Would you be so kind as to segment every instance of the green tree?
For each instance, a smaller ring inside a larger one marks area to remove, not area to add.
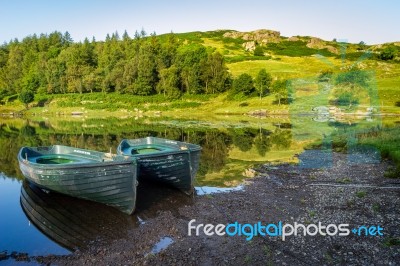
[[[46,64],[45,76],[47,85],[46,87],[46,91],[44,92],[51,93],[65,93],[67,88],[66,67],[66,65],[64,61],[59,58],[53,58],[55,59],[50,59]]]
[[[205,47],[199,44],[193,44],[189,45],[182,46],[178,49],[177,54],[176,62],[180,72],[181,78],[181,83],[185,92],[191,94],[202,93],[204,86],[204,72],[206,68],[207,59],[208,55]]]
[[[273,84],[271,88],[271,91],[274,93],[279,105],[281,104],[282,99],[287,99],[288,97],[287,81],[285,80],[276,80]]]
[[[25,104],[27,110],[28,108],[28,104],[32,102],[34,99],[34,93],[32,91],[25,89],[23,89],[19,94],[19,100]]]
[[[367,47],[366,43],[364,41],[360,41],[358,45],[358,46],[357,50],[362,51],[360,50],[365,50]]]
[[[139,51],[138,60],[138,76],[135,82],[134,87],[134,93],[138,95],[149,95],[155,92],[156,86],[157,81],[158,83],[158,77],[156,61],[156,57],[158,53],[158,43],[152,43],[151,40],[147,40],[146,42],[142,44]]]
[[[258,45],[255,47],[254,54],[254,56],[264,56],[264,50],[262,46]]]
[[[228,83],[230,78],[229,74],[228,69],[225,64],[224,58],[219,52],[215,52],[208,55],[206,63],[204,64],[204,68],[202,74],[203,74],[202,79],[205,85],[205,92],[213,94],[217,92],[221,92],[225,91],[228,87]]]
[[[249,74],[245,73],[242,73],[238,78],[234,79],[233,84],[233,90],[237,93],[242,92],[246,95],[248,95],[253,91],[254,87],[253,79]]]
[[[174,65],[168,68],[160,70],[160,81],[157,86],[157,90],[160,94],[161,93],[170,98],[178,98],[181,94],[181,93],[179,89],[179,75],[177,67]]]
[[[272,78],[270,74],[266,72],[266,70],[265,69],[261,69],[258,73],[254,81],[255,88],[256,88],[260,96],[260,100],[264,94],[268,92],[270,87],[272,83]]]

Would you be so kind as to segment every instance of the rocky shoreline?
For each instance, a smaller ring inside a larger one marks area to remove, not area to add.
[[[361,265],[398,265],[400,261],[400,230],[399,225],[400,179],[386,179],[383,175],[390,165],[389,161],[375,162],[368,160],[354,164],[349,161],[347,155],[340,153],[332,153],[332,167],[319,169],[304,168],[299,165],[264,165],[256,169],[258,173],[257,177],[250,179],[244,189],[225,193],[203,195],[190,199],[181,198],[178,193],[163,199],[170,207],[166,209],[161,208],[152,215],[146,212],[146,206],[139,207],[136,215],[143,220],[138,227],[127,231],[125,236],[106,244],[92,243],[86,251],[77,251],[67,256],[30,257],[30,261],[46,264],[67,265],[241,265],[340,265],[344,264]],[[203,224],[254,223],[259,221],[267,223],[292,223],[296,222],[306,224],[315,223],[332,224],[349,223],[351,228],[364,225],[381,225],[384,229],[384,236],[351,235],[347,236],[290,236],[284,241],[278,237],[256,236],[249,242],[245,236],[207,236],[203,234],[196,236],[188,236],[188,221],[196,219],[196,224]]]

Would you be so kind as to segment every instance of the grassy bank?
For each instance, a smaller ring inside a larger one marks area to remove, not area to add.
[[[0,106],[0,113],[4,114],[15,113],[22,113],[29,117],[34,116],[52,116],[65,115],[69,116],[74,113],[90,117],[94,117],[115,116],[115,117],[160,114],[160,113],[184,117],[188,116],[193,117],[204,114],[206,115],[219,114],[244,114],[250,111],[260,109],[264,109],[274,113],[283,113],[287,112],[287,106],[274,104],[275,98],[272,94],[261,99],[257,97],[240,97],[234,100],[227,100],[227,93],[218,95],[190,95],[186,94],[178,99],[170,99],[162,95],[146,96],[140,96],[115,93],[110,93],[106,94],[95,92],[94,93],[78,94],[36,95],[34,102],[30,103],[28,109],[17,99]]]

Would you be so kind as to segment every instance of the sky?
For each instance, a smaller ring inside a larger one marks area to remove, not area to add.
[[[334,39],[356,43],[363,41],[368,44],[375,44],[396,41],[400,41],[400,32],[398,28],[400,24],[400,1],[394,0],[305,0],[301,1],[289,0],[202,0],[198,1],[188,0],[169,1],[163,0],[25,0],[0,0],[0,44],[15,38],[21,39],[31,34],[50,33],[54,31],[69,32],[75,41],[82,41],[87,36],[90,40],[93,36],[98,40],[104,40],[107,33],[118,31],[121,36],[126,29],[130,36],[143,28],[148,33],[156,32],[158,34],[173,32],[205,31],[221,29],[229,29],[241,31],[249,31],[259,29],[268,29],[280,31],[282,36],[289,36],[298,35],[319,37],[326,40]]]

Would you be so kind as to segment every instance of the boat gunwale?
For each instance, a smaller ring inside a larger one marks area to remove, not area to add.
[[[100,156],[98,160],[86,157],[81,154],[77,155],[73,155],[70,157],[79,157],[90,160],[90,161],[82,163],[77,163],[55,164],[43,164],[30,161],[23,157],[22,152],[26,149],[36,152],[34,149],[39,147],[30,147],[24,146],[19,150],[18,155],[18,162],[28,167],[39,169],[48,170],[54,170],[58,169],[60,170],[64,169],[87,168],[103,167],[108,166],[126,165],[137,164],[136,160],[133,160],[131,156],[126,157],[126,155],[114,155],[120,158],[124,157],[124,160],[115,160],[115,156],[108,159],[110,160],[101,161]],[[105,156],[106,153],[84,149],[74,148],[82,151],[95,152],[96,155],[100,155],[102,154]],[[70,147],[61,145],[44,146],[44,147],[54,149],[56,146],[61,147],[73,148],[74,147]],[[55,153],[51,155],[63,155],[61,154],[57,154]],[[42,155],[45,156],[45,154]]]
[[[203,149],[199,145],[190,143],[172,140],[154,137],[144,137],[146,138],[132,139],[122,139],[119,144],[117,148],[117,154],[126,156],[130,156],[132,158],[136,158],[140,159],[150,157],[155,157],[169,155],[179,154],[188,152],[190,153],[195,152],[199,152]],[[123,143],[127,143],[131,147],[142,145],[164,145],[173,150],[163,150],[155,152],[150,153],[136,154],[127,154],[123,152],[121,147]],[[151,141],[155,141],[157,143],[147,143]],[[187,149],[180,149],[184,147]],[[132,143],[136,141],[138,143]]]

